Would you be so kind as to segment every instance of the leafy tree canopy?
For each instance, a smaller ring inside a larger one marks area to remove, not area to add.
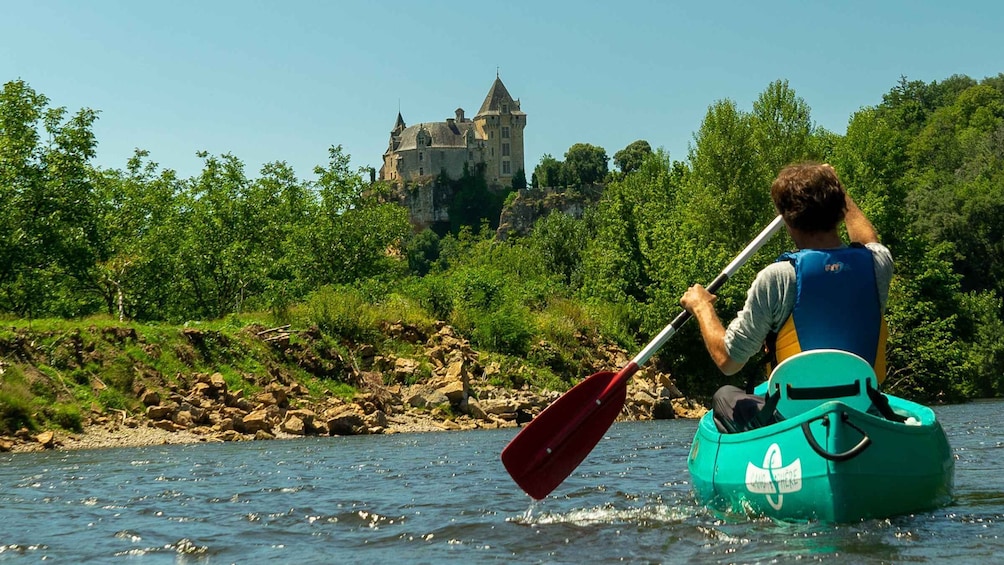
[[[646,156],[652,154],[652,149],[649,143],[644,140],[638,140],[633,142],[621,150],[615,153],[613,157],[614,164],[624,173],[630,173],[640,168],[642,162]]]

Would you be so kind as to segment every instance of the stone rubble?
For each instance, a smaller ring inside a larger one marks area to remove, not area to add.
[[[24,429],[12,438],[0,438],[0,451],[30,451],[55,448],[72,449],[202,442],[241,441],[281,438],[507,428],[524,425],[561,395],[556,391],[537,393],[527,389],[511,390],[491,385],[492,377],[502,372],[497,364],[481,365],[478,354],[446,324],[439,324],[435,333],[426,337],[418,328],[399,323],[384,328],[389,337],[422,345],[424,352],[418,359],[377,355],[371,346],[363,346],[356,352],[362,364],[349,368],[360,392],[349,401],[334,397],[316,401],[300,383],[273,380],[252,396],[230,387],[221,373],[188,375],[162,390],[140,390],[138,396],[146,410],[140,414],[121,413],[121,417],[94,412],[83,434],[49,431],[33,435]],[[628,382],[627,399],[619,420],[640,420],[701,417],[707,409],[683,396],[669,376],[644,367]],[[618,369],[630,360],[622,348],[604,347],[593,364],[595,372]],[[287,347],[290,342],[259,331],[257,336],[274,347]]]

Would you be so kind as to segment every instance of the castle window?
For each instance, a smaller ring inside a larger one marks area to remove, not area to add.
[[[502,162],[502,174],[505,175],[510,175],[511,173],[511,165],[510,161],[506,160],[505,160],[503,161]]]
[[[493,146],[490,150],[490,156],[493,157],[494,157],[494,148]]]
[[[504,126],[503,128],[502,126],[502,138],[509,138],[510,136],[510,129],[508,126]]]
[[[510,156],[510,144],[508,143],[503,143],[502,146],[502,156],[505,157]]]
[[[421,152],[418,153],[419,160],[421,163],[424,159],[424,154]]]
[[[508,113],[509,112],[509,108],[507,104],[503,104],[502,108],[502,112],[504,113]]]
[[[493,131],[489,131],[489,138],[492,139],[493,139],[493,133],[494,133]]]
[[[420,167],[419,172],[419,174],[420,176],[424,175],[424,169]]]

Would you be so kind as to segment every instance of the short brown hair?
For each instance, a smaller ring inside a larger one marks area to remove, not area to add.
[[[781,170],[771,187],[771,197],[778,212],[789,226],[804,232],[823,232],[833,230],[844,218],[846,211],[845,191],[832,167],[815,163],[802,163],[788,166]]]

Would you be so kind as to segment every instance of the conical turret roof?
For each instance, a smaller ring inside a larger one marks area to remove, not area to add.
[[[497,114],[501,112],[503,104],[508,104],[510,112],[514,114],[520,114],[518,102],[515,102],[498,76],[493,83],[477,115],[493,114]]]

